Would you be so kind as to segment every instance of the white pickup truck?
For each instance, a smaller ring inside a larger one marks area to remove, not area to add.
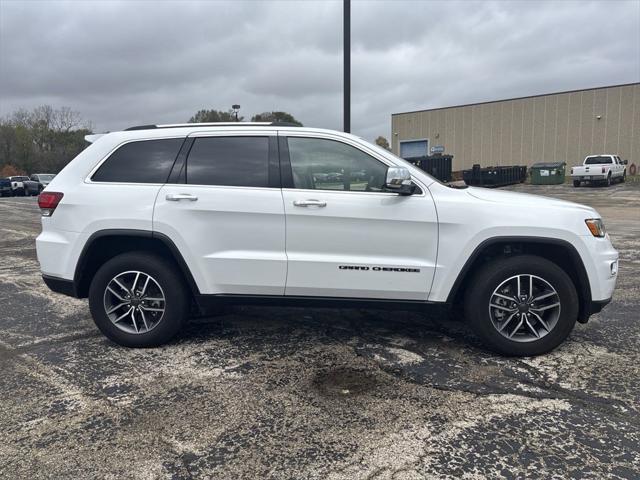
[[[587,156],[581,166],[575,166],[571,168],[571,175],[574,187],[579,187],[582,182],[597,182],[602,183],[608,186],[615,181],[625,182],[627,160],[621,160],[619,156],[604,154],[602,155],[595,155]]]

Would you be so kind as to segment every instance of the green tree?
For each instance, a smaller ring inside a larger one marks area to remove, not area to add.
[[[236,120],[235,112],[233,110],[223,111],[202,109],[200,110],[188,120],[189,123],[204,123],[227,122],[235,122]],[[243,121],[244,117],[239,115],[238,121]]]
[[[375,139],[375,143],[379,146],[387,150],[390,150],[390,146],[388,141],[385,137],[381,136],[379,136]]]
[[[252,117],[251,121],[256,122],[276,122],[289,123],[294,124],[298,126],[303,126],[303,124],[299,121],[292,115],[286,112],[278,111],[274,111],[270,112],[265,112],[257,114]]]
[[[80,114],[67,107],[56,109],[46,104],[29,111],[22,109],[17,110],[5,118],[0,118],[0,168],[8,165],[16,169],[30,174],[40,172],[57,173],[73,158],[87,146],[83,136],[91,133],[90,125],[82,121]]]

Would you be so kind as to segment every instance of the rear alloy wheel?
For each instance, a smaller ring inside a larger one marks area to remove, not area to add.
[[[578,297],[573,283],[566,273],[555,264],[541,257],[523,255],[496,260],[486,265],[478,271],[472,280],[465,299],[465,314],[473,330],[489,348],[501,354],[519,356],[538,355],[549,351],[557,346],[568,336],[576,322],[578,311]]]
[[[157,281],[149,274],[139,271],[126,271],[115,276],[109,283],[104,292],[104,305],[105,313],[116,327],[125,332],[135,334],[141,334],[149,332],[160,323],[164,315],[166,301],[164,293]]]
[[[108,338],[121,345],[131,347],[148,347],[157,346],[167,342],[178,333],[186,319],[188,310],[188,300],[187,291],[181,276],[172,263],[160,257],[143,252],[133,252],[116,256],[100,267],[91,284],[89,295],[90,310],[97,326]]]
[[[611,175],[611,173],[609,173],[605,182],[605,184],[607,187],[611,186],[612,182]]]

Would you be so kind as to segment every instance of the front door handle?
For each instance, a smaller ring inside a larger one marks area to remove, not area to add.
[[[182,193],[178,193],[180,194],[167,194],[166,196],[166,200],[169,201],[181,201],[179,200],[198,201],[198,197],[194,195],[190,194]]]
[[[327,204],[326,201],[317,200],[313,199],[308,199],[310,200],[299,200],[293,201],[293,205],[299,207],[307,207],[311,206],[322,207],[326,207]]]

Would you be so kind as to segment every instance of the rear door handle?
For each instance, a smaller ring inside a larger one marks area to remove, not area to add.
[[[327,204],[326,201],[317,200],[313,199],[309,199],[307,200],[299,200],[293,201],[293,205],[299,207],[306,207],[311,206],[322,207],[326,207]]]
[[[194,195],[190,194],[182,193],[178,193],[180,194],[167,194],[166,196],[166,200],[169,201],[181,201],[179,200],[198,201],[198,197]]]

